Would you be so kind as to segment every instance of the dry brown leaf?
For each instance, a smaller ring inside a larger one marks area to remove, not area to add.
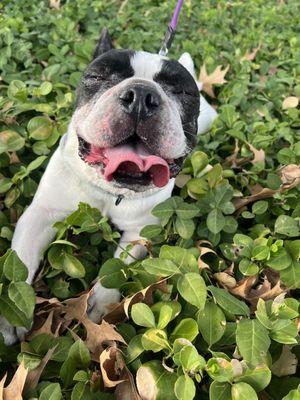
[[[218,272],[213,275],[214,277],[218,282],[220,284],[224,287],[227,288],[232,288],[236,287],[237,283],[235,278],[228,274],[224,272]]]
[[[54,9],[58,9],[56,10],[60,9],[60,0],[49,0],[49,7]]]
[[[51,310],[45,321],[40,328],[32,330],[30,333],[30,335],[27,335],[27,339],[30,340],[34,337],[36,336],[44,333],[49,335],[54,336],[54,335],[52,331],[53,316],[54,312],[55,311]]]
[[[208,74],[206,68],[205,63],[201,68],[199,77],[199,81],[203,84],[202,90],[207,93],[210,97],[215,98],[215,94],[213,90],[213,85],[218,84],[218,85],[222,85],[228,81],[225,80],[225,76],[228,71],[230,67],[229,65],[224,69],[222,71],[222,66],[217,66],[214,71],[210,74]]]
[[[29,371],[26,379],[25,388],[25,392],[29,392],[36,388],[42,373],[45,367],[51,358],[57,346],[54,347],[48,350],[46,354],[41,361],[41,363],[34,369]]]
[[[91,291],[87,292],[76,298],[72,298],[64,301],[65,309],[64,308],[65,314],[65,319],[66,321],[75,319],[81,322],[83,318],[84,319],[85,319],[87,315],[88,299],[91,293],[93,289],[91,289]]]
[[[259,150],[255,148],[252,144],[248,143],[247,143],[250,149],[253,153],[254,154],[254,158],[251,161],[252,164],[254,164],[258,162],[264,162],[265,160],[265,151],[261,149]]]
[[[196,245],[200,252],[200,254],[198,258],[198,266],[200,270],[205,269],[210,269],[209,265],[202,260],[202,258],[205,254],[210,253],[212,253],[216,255],[216,252],[210,248],[201,246],[204,244],[212,245],[211,244],[209,241],[205,240],[200,240],[198,241],[197,241]]]
[[[122,302],[113,307],[111,311],[106,314],[103,318],[106,321],[110,323],[118,323],[122,322],[128,318],[130,309],[132,305],[142,301],[148,305],[153,303],[152,295],[154,291],[158,289],[165,293],[168,293],[168,289],[166,279],[164,279],[151,285],[129,297],[124,299]]]
[[[252,276],[245,278],[238,282],[236,286],[236,287],[229,289],[229,290],[232,294],[240,297],[244,299],[248,296],[249,292],[253,286],[256,282],[257,278],[257,276]]]
[[[282,352],[279,358],[275,362],[272,366],[271,369],[272,373],[278,377],[281,377],[290,375],[294,375],[296,372],[298,361],[297,357],[291,351],[288,345],[284,345],[282,349]]]
[[[261,47],[261,44],[258,44],[260,45],[256,48],[255,48],[250,52],[246,52],[244,56],[240,59],[241,62],[245,60],[252,61],[254,60],[258,51]]]
[[[125,364],[121,356],[120,351],[115,347],[109,347],[103,351],[100,355],[100,367],[102,375],[104,386],[110,388],[117,386],[117,385],[125,380],[120,378],[121,373],[125,366]]]
[[[6,380],[7,374],[5,374],[0,382],[0,400],[3,400],[3,393],[4,385]]]
[[[86,329],[87,335],[85,342],[87,346],[91,353],[91,356],[94,361],[98,361],[101,354],[103,350],[103,346],[104,342],[117,341],[126,344],[125,340],[123,338],[119,333],[115,331],[114,326],[108,323],[104,320],[102,320],[101,324],[96,324],[86,317],[86,318],[82,320],[82,323]]]
[[[121,376],[121,378],[124,378],[124,382],[120,383],[117,387],[115,393],[114,393],[116,400],[142,400],[137,391],[133,377],[130,371],[125,367]]]
[[[22,394],[24,386],[28,371],[25,367],[23,362],[22,361],[15,373],[10,383],[7,387],[3,389],[3,400],[22,400]]]
[[[289,185],[296,185],[300,184],[300,166],[295,164],[289,164],[291,165],[284,166],[280,171],[280,177],[284,185],[288,184]]]
[[[299,98],[295,96],[288,96],[290,97],[285,98],[282,104],[282,108],[285,109],[292,108],[296,108],[298,106],[299,102]]]
[[[259,285],[257,289],[251,289],[247,297],[246,298],[252,305],[256,305],[259,299],[261,298],[264,300],[268,300],[273,299],[279,295],[285,292],[281,287],[280,281],[278,281],[272,288],[271,282],[265,277],[264,281],[262,285]]]
[[[273,197],[274,194],[277,193],[277,190],[275,190],[267,188],[263,188],[261,191],[253,195],[242,198],[238,198],[233,200],[233,204],[234,204],[236,210],[240,209],[240,208],[245,206],[255,201],[268,198]]]

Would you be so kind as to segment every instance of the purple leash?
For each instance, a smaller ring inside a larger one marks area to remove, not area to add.
[[[183,0],[178,0],[177,4],[175,9],[169,26],[162,44],[162,46],[159,52],[159,55],[163,56],[167,55],[172,43],[174,38],[177,25],[180,12],[181,8],[183,4]]]

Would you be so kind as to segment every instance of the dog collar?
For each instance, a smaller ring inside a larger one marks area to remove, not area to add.
[[[163,56],[167,55],[172,43],[174,38],[177,25],[181,8],[183,4],[183,0],[178,0],[177,4],[172,17],[170,24],[169,23],[168,29],[165,35],[161,48],[159,52],[159,55]]]

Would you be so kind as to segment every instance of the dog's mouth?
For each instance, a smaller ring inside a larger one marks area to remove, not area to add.
[[[165,186],[171,177],[175,177],[179,173],[183,158],[179,158],[175,160],[167,160],[156,155],[152,155],[145,146],[139,139],[135,140],[130,139],[114,147],[101,148],[87,142],[82,138],[78,136],[79,144],[79,155],[83,161],[89,165],[97,168],[107,181],[114,181],[122,185],[128,186],[133,185],[140,185],[144,186],[152,184],[160,188]]]

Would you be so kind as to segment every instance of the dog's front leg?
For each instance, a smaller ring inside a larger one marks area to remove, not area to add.
[[[120,298],[120,293],[118,289],[108,289],[103,287],[99,281],[98,281],[93,288],[93,292],[89,298],[89,308],[88,313],[90,318],[95,322],[99,322],[102,316],[109,311],[108,305],[119,302]],[[140,239],[139,233],[141,229],[136,229],[138,230],[132,231],[124,232],[120,240],[119,245],[116,250],[114,256],[115,258],[119,258],[120,255],[132,241]],[[145,247],[137,243],[130,252],[125,261],[128,264],[135,260],[144,258],[147,252]]]
[[[38,267],[43,252],[54,236],[55,234],[55,230],[52,226],[58,216],[58,214],[37,205],[33,202],[20,218],[16,226],[12,242],[12,249],[16,251],[17,255],[21,259],[28,269],[27,283],[31,284]],[[4,338],[5,343],[8,345],[12,344],[18,340],[22,340],[26,332],[25,328],[11,326],[11,324],[2,317],[0,317],[0,331]]]

